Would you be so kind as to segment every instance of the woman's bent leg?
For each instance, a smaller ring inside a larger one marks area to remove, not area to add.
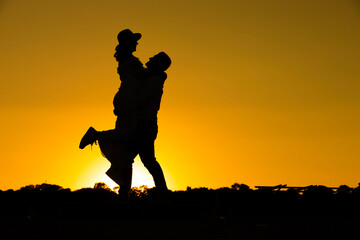
[[[110,178],[120,186],[119,194],[121,198],[127,198],[130,190],[131,189],[132,175],[132,164],[128,164],[125,166],[117,167],[113,165],[112,164],[110,168],[106,173]]]

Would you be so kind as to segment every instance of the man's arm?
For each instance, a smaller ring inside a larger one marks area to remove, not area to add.
[[[146,79],[143,85],[140,89],[135,95],[128,99],[128,104],[124,105],[119,108],[119,112],[124,113],[136,110],[147,103],[151,98],[162,94],[163,87],[164,81],[164,76],[158,75],[153,75]]]
[[[144,79],[148,77],[149,76],[148,69],[144,68],[144,67],[141,61],[137,58],[133,56],[126,59],[120,60],[118,66],[117,71],[120,76],[121,81],[122,81],[126,79]]]

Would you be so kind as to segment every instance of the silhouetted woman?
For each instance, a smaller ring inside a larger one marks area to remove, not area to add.
[[[144,68],[140,60],[133,55],[133,52],[136,51],[137,41],[141,38],[141,34],[137,33],[132,33],[129,29],[125,29],[118,34],[118,39],[119,43],[115,49],[116,51],[114,56],[118,63],[117,71],[120,77],[121,85],[114,98],[114,113],[117,117],[115,129],[98,133],[93,127],[90,127],[82,139],[79,147],[82,149],[98,140],[103,155],[112,163],[111,168],[107,171],[107,175],[117,183],[120,187],[119,194],[126,196],[131,187],[132,167],[132,161],[129,154],[130,152],[129,147],[135,136],[137,117],[135,112],[122,113],[118,108],[128,108],[122,105],[130,104],[129,98],[136,93],[142,81],[148,77],[148,70]]]

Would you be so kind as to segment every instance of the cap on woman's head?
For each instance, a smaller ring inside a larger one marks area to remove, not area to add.
[[[118,35],[117,36],[118,41],[121,42],[129,42],[134,41],[134,42],[138,41],[141,37],[141,34],[139,33],[134,33],[130,30],[129,29],[125,29],[125,30],[120,31]]]

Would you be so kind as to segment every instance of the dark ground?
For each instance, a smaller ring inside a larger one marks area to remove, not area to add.
[[[359,233],[360,227],[360,197],[356,191],[340,192],[329,191],[324,188],[306,191],[302,195],[298,192],[284,191],[262,191],[247,189],[233,189],[227,188],[211,190],[205,188],[183,191],[171,192],[166,195],[159,195],[155,192],[139,190],[133,191],[129,201],[121,201],[116,194],[105,189],[84,189],[73,192],[67,189],[39,189],[34,188],[15,191],[0,192],[0,226],[1,230],[0,239],[135,239],[243,239],[247,240],[258,239],[360,239]]]

